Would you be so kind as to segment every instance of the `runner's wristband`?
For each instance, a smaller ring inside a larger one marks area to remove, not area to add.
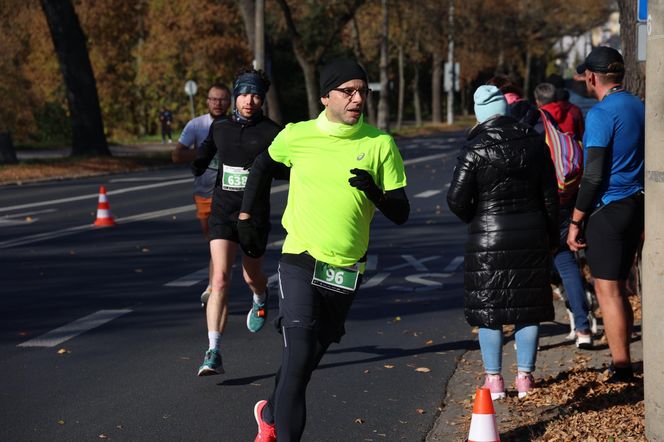
[[[570,219],[570,224],[572,224],[580,228],[582,227],[583,221],[584,220],[576,220]]]

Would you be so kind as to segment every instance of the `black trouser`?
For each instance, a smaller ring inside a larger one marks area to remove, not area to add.
[[[280,312],[277,322],[283,335],[282,362],[275,379],[275,388],[263,412],[263,419],[267,422],[276,425],[277,438],[279,442],[299,441],[304,430],[306,419],[306,389],[312,373],[318,365],[331,342],[338,342],[344,333],[344,323],[356,292],[351,294],[341,294],[311,285],[314,263],[313,257],[305,254],[299,255],[284,254],[279,264]]]

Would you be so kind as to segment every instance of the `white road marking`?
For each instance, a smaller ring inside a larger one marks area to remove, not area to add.
[[[428,190],[415,195],[413,196],[416,198],[427,198],[440,193],[443,191],[441,190]]]
[[[404,165],[407,166],[412,164],[416,164],[422,162],[424,162],[449,156],[450,155],[446,153],[444,154],[436,154],[417,158],[406,160],[404,161]]]
[[[6,241],[0,242],[0,249],[21,245],[29,244],[46,240],[71,235],[83,231],[91,230],[95,228],[91,222],[87,224],[49,232],[31,235]],[[144,213],[122,218],[116,218],[116,222],[124,224],[172,215],[189,211],[193,211],[196,206],[192,204],[168,209]]]
[[[108,181],[112,183],[121,182],[139,182],[158,181],[162,181],[165,179],[162,177],[137,177],[135,178],[119,178],[111,179]],[[172,176],[171,179],[182,179],[186,178],[190,181],[192,179],[191,175],[186,174],[184,175]]]
[[[72,322],[63,326],[50,331],[40,336],[17,345],[19,347],[53,347],[60,344],[85,332],[100,326],[132,311],[132,309],[117,309],[113,310],[101,310]]]
[[[390,274],[390,272],[381,272],[383,273],[378,273],[376,274],[366,281],[362,283],[361,288],[362,289],[369,288],[377,286],[385,280]]]
[[[33,211],[4,215],[3,218],[15,218],[26,217],[30,217],[34,215],[48,213],[56,212],[58,210],[56,209],[42,209],[44,210]]]
[[[31,203],[0,208],[0,212],[7,212],[13,210],[59,204],[88,199],[97,199],[99,195],[97,192],[93,194],[89,194],[66,198]],[[182,179],[146,185],[115,190],[107,191],[107,195],[109,196],[136,191],[140,191],[155,188],[191,182],[191,178]]]
[[[440,258],[440,256],[434,256],[428,257],[421,259],[416,259],[411,255],[401,255],[402,258],[407,261],[406,263],[393,266],[384,270],[391,271],[406,267],[411,266],[420,271],[426,271],[429,269],[422,263],[434,260]]]
[[[209,275],[209,269],[210,268],[206,267],[199,270],[177,279],[167,283],[163,286],[170,287],[190,287],[197,284],[203,280],[208,279]]]
[[[457,256],[442,270],[445,272],[453,272],[457,270],[460,266],[460,265],[464,263],[464,256]]]

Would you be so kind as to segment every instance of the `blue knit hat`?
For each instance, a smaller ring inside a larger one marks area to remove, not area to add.
[[[506,115],[508,109],[506,100],[504,96],[496,86],[492,85],[482,85],[474,92],[474,107],[476,119],[480,123],[484,122],[494,115]]]

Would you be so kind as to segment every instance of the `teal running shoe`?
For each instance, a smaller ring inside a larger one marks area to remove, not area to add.
[[[209,349],[205,354],[203,364],[199,367],[198,372],[198,376],[206,376],[219,374],[223,374],[224,372],[221,355],[219,350],[213,349]]]
[[[266,322],[267,316],[267,310],[266,303],[259,304],[255,302],[253,302],[251,310],[247,313],[247,327],[250,332],[255,333],[261,330]]]

